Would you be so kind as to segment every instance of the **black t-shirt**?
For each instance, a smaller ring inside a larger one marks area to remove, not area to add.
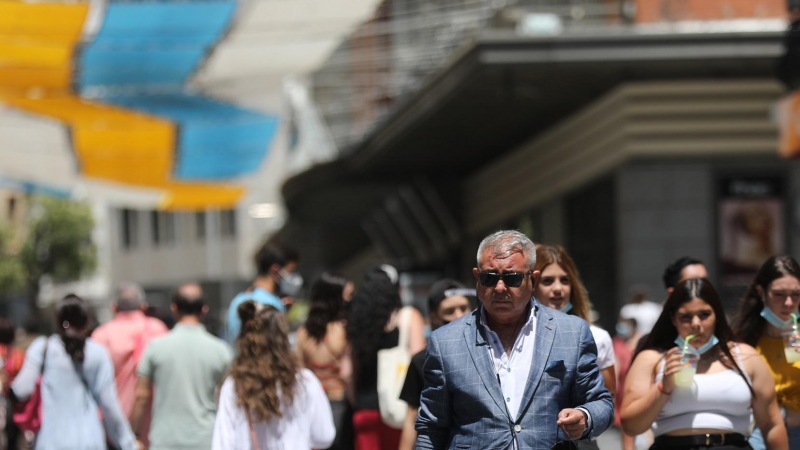
[[[424,385],[424,380],[423,367],[426,356],[426,350],[424,349],[412,357],[399,398],[407,403],[414,408],[420,408],[420,398]]]

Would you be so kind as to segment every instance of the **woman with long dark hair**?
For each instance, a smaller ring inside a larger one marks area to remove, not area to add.
[[[35,441],[35,449],[46,450],[106,450],[108,441],[124,450],[132,450],[137,448],[136,440],[118,402],[112,361],[104,348],[87,337],[90,323],[87,306],[82,299],[74,295],[68,295],[56,304],[56,335],[36,338],[28,348],[24,365],[12,385],[13,396],[21,400],[27,400],[34,390],[38,376],[42,374],[41,390],[42,404],[42,424]],[[98,411],[98,407],[103,411],[102,421]]]
[[[540,272],[539,280],[534,291],[534,297],[548,307],[579,317],[590,324],[590,329],[597,347],[597,363],[603,376],[605,387],[614,395],[616,390],[615,357],[612,339],[608,332],[592,324],[590,315],[591,305],[588,294],[580,278],[577,267],[565,249],[560,246],[536,245],[536,270]],[[583,440],[576,442],[581,449],[598,449],[596,442],[591,440]]]
[[[310,307],[305,325],[298,329],[296,347],[303,364],[319,379],[331,405],[336,429],[336,438],[330,449],[342,449],[347,447],[346,442],[350,434],[346,429],[348,407],[345,395],[347,384],[349,380],[349,366],[346,362],[347,354],[347,342],[344,317],[345,307],[344,293],[352,283],[340,276],[326,272],[312,285],[309,299]]]
[[[791,450],[800,450],[800,361],[789,362],[784,351],[783,333],[791,330],[793,323],[792,314],[797,314],[800,303],[800,266],[792,256],[773,256],[763,263],[747,291],[742,303],[741,310],[734,323],[734,331],[739,339],[756,348],[766,362],[775,381],[778,404],[783,409]],[[750,438],[751,445],[756,449],[764,448],[763,437],[757,429]]]
[[[397,450],[402,429],[390,427],[381,420],[378,399],[378,351],[398,346],[400,339],[400,328],[403,317],[408,318],[406,325],[408,336],[409,354],[413,355],[425,348],[426,342],[423,330],[424,322],[420,313],[413,307],[402,308],[397,283],[397,272],[393,267],[384,265],[373,268],[367,271],[349,306],[346,329],[351,351],[353,367],[353,380],[349,388],[354,408],[353,423],[355,435],[355,450]]]
[[[656,439],[651,449],[681,448],[750,449],[745,436],[749,433],[751,411],[771,450],[787,450],[786,431],[777,406],[773,380],[765,363],[751,345],[735,342],[733,333],[727,322],[717,292],[707,279],[694,278],[681,282],[670,295],[656,324],[635,355],[627,376],[621,415],[623,430],[630,435],[638,435],[652,427]],[[686,371],[681,352],[686,349],[697,355],[696,374],[677,382]]]
[[[232,364],[230,375],[224,383],[221,390],[212,443],[212,450],[227,450],[250,449],[256,450],[279,449],[299,449],[326,448],[333,442],[335,431],[331,410],[321,384],[309,370],[302,368],[290,346],[288,337],[289,327],[285,315],[273,307],[251,301],[247,301],[238,306],[237,312],[242,325],[236,344],[237,352]]]

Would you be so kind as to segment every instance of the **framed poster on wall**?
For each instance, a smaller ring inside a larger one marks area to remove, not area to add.
[[[785,253],[787,248],[785,203],[784,196],[784,182],[781,176],[764,177],[726,177],[720,179],[718,203],[718,223],[720,274],[720,291],[726,310],[735,310],[758,269],[766,259],[773,255]]]

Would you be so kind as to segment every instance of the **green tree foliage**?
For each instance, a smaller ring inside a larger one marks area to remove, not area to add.
[[[24,290],[26,279],[24,268],[19,259],[12,252],[10,248],[11,236],[11,231],[0,224],[0,299],[8,295],[18,293]]]
[[[19,256],[26,274],[29,293],[32,300],[38,297],[39,280],[46,275],[51,277],[55,283],[74,281],[95,271],[97,264],[97,250],[91,238],[91,234],[94,224],[90,208],[87,204],[61,199],[43,197],[35,199],[31,205],[29,226],[26,238]]]

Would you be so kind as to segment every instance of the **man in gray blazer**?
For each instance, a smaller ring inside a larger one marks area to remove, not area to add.
[[[587,322],[543,306],[532,298],[532,292],[540,274],[535,270],[535,245],[522,233],[515,231],[499,231],[485,238],[478,248],[478,267],[473,269],[480,306],[473,312],[435,331],[430,338],[424,369],[425,381],[416,428],[418,432],[416,449],[528,449],[547,450],[558,441],[568,439],[586,439],[601,434],[613,421],[613,403],[596,363],[596,347]]]

